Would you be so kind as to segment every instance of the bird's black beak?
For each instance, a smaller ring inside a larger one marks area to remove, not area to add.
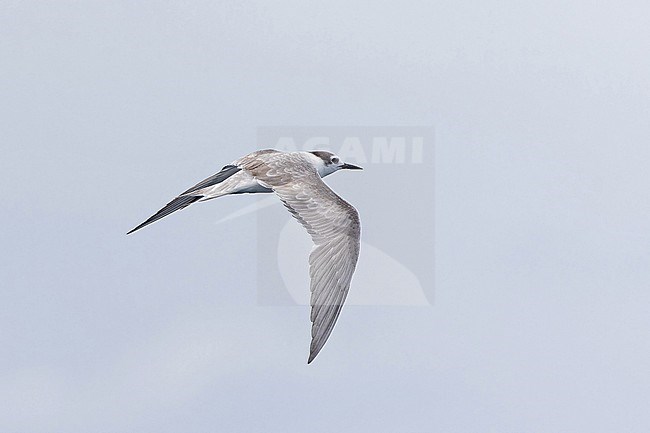
[[[339,167],[342,169],[360,170],[362,170],[364,168],[350,164],[345,163]]]

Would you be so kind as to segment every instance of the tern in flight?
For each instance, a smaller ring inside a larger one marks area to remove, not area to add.
[[[233,194],[252,193],[275,193],[290,212],[305,228],[315,244],[309,257],[311,320],[312,324],[309,363],[316,357],[331,334],[347,295],[358,258],[360,245],[360,222],[357,210],[328,187],[321,178],[342,169],[362,169],[360,167],[342,162],[339,157],[329,151],[285,152],[270,149],[253,152],[227,165],[219,172],[185,191],[144,222],[128,232],[129,234],[191,204]]]

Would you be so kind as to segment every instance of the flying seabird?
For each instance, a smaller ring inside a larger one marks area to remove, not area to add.
[[[360,167],[342,162],[338,156],[328,151],[289,152],[267,149],[251,153],[223,167],[221,171],[200,182],[179,195],[148,219],[127,233],[132,233],[176,211],[195,203],[233,194],[252,193],[275,193],[290,212],[305,228],[310,235],[314,244],[309,260],[310,269],[311,311],[310,319],[312,323],[310,352],[308,362],[312,362],[324,345],[332,331],[347,295],[358,258],[360,243],[360,222],[357,210],[328,187],[321,178],[342,169],[362,169]]]

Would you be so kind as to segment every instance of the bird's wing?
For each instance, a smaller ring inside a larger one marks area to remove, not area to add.
[[[308,363],[312,361],[320,351],[330,335],[346,298],[359,253],[360,241],[360,222],[357,210],[331,190],[322,180],[314,168],[299,154],[290,154],[284,153],[280,155],[264,155],[241,162],[240,166],[251,173],[260,183],[274,191],[295,218],[306,228],[315,245],[309,257],[310,273],[312,338]]]
[[[188,195],[195,192],[208,187],[213,186],[222,182],[235,174],[242,169],[234,165],[230,164],[223,167],[221,171],[212,176],[208,177],[191,188],[190,188],[180,195]]]
[[[221,171],[216,174],[205,179],[187,190],[175,198],[165,206],[145,221],[128,232],[127,234],[132,233],[178,210],[182,209],[203,198],[199,191],[203,189],[220,183],[242,170],[235,165],[226,165]]]
[[[132,233],[170,214],[186,207],[195,202],[205,198],[205,189],[220,184],[238,173],[243,169],[239,165],[239,161],[246,161],[252,158],[256,158],[261,155],[270,154],[279,154],[280,152],[270,149],[254,152],[234,162],[223,167],[221,171],[207,178],[180,194],[165,206],[145,221],[128,232],[127,234]]]

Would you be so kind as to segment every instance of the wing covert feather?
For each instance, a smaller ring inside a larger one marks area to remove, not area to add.
[[[360,242],[360,222],[357,210],[340,197],[325,184],[311,164],[299,153],[267,153],[260,155],[252,154],[238,162],[239,166],[248,171],[264,186],[272,189],[279,197],[287,209],[305,228],[314,242],[314,247],[309,257],[310,271],[312,338],[308,363],[312,361],[321,350],[331,333],[345,301],[358,258]]]

